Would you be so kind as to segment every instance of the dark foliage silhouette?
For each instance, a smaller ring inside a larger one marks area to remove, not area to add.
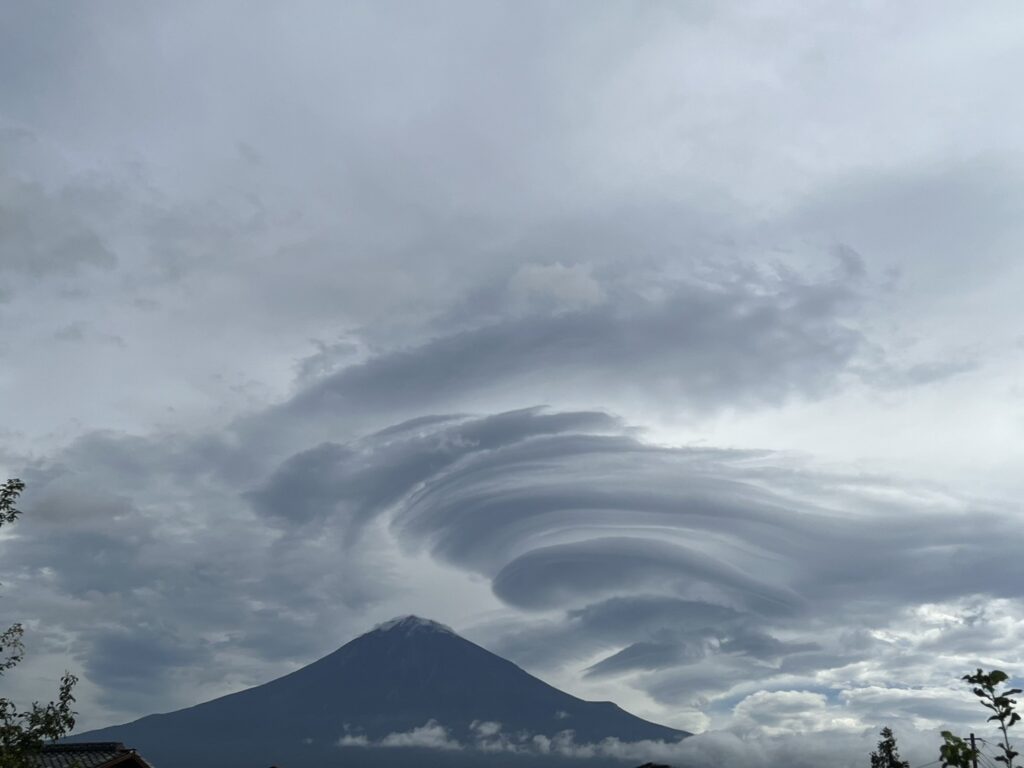
[[[44,741],[58,739],[66,734],[74,727],[76,715],[71,706],[75,700],[71,691],[78,679],[66,671],[60,682],[57,700],[44,705],[35,702],[26,710],[19,710],[12,700],[0,696],[0,768],[27,768],[33,764],[32,757],[40,752]],[[22,625],[17,623],[0,632],[0,675],[13,668],[22,660],[24,653]],[[10,479],[0,487],[0,527],[15,522],[21,513],[16,504],[25,486],[19,479]]]
[[[962,676],[962,680],[972,686],[972,691],[979,699],[981,704],[993,713],[987,720],[998,724],[1001,740],[993,745],[1002,753],[992,758],[1008,768],[1013,768],[1019,752],[1013,749],[1008,737],[1009,729],[1021,720],[1021,715],[1014,710],[1017,700],[1011,697],[1022,692],[1019,688],[1000,689],[1010,677],[1004,672],[998,669],[987,673],[979,668],[975,674]],[[942,735],[945,742],[940,751],[943,768],[972,768],[980,752],[950,731],[943,731]]]
[[[871,753],[870,762],[871,768],[909,768],[909,762],[901,760],[899,754],[895,736],[891,728],[885,726],[880,733],[881,738],[875,751]]]

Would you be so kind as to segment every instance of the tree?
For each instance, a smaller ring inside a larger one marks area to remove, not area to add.
[[[977,750],[970,746],[961,738],[948,731],[941,731],[944,743],[940,748],[940,757],[942,768],[974,768],[979,754]]]
[[[877,750],[870,754],[871,768],[909,768],[909,762],[900,760],[895,735],[889,727],[884,727],[880,733],[882,738],[878,743]]]
[[[1008,738],[1008,729],[1021,720],[1021,715],[1014,710],[1017,700],[1010,697],[1022,692],[1020,688],[999,689],[1009,679],[1007,674],[999,669],[988,673],[979,668],[975,675],[965,675],[961,679],[972,687],[972,692],[979,698],[982,705],[993,712],[987,721],[998,723],[1001,734],[1002,742],[994,745],[1003,753],[993,758],[997,762],[1003,763],[1007,768],[1014,768],[1014,759],[1020,754],[1012,748]],[[979,753],[967,745],[962,738],[954,735],[949,731],[942,732],[945,743],[940,749],[943,768],[970,768]]]
[[[1015,710],[1016,699],[1009,697],[1022,692],[1018,687],[1000,691],[996,690],[1008,680],[1008,674],[998,669],[986,674],[979,668],[975,675],[965,675],[962,679],[972,686],[972,692],[979,698],[982,705],[994,713],[987,719],[998,723],[1003,741],[995,746],[1003,753],[993,758],[998,762],[1002,762],[1009,768],[1013,768],[1013,760],[1019,753],[1013,749],[1008,739],[1008,729],[1021,720],[1021,716]]]
[[[75,700],[72,691],[78,679],[66,671],[60,681],[57,700],[44,705],[34,702],[23,712],[8,698],[0,697],[0,768],[27,768],[32,765],[31,756],[39,752],[44,741],[57,739],[67,734],[75,725],[75,713],[71,708]],[[23,626],[16,623],[0,633],[0,675],[16,666],[23,658]],[[0,486],[0,527],[15,522],[20,513],[15,504],[25,486],[19,479],[11,479]]]

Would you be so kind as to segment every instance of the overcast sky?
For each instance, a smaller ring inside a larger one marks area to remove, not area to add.
[[[932,735],[943,724],[983,727],[956,678],[980,665],[1024,674],[1024,308],[1024,98],[1024,29],[1017,0],[1001,2],[292,2],[0,2],[0,475],[26,479],[25,517],[2,538],[0,624],[25,620],[30,657],[9,683],[20,696],[49,697],[64,667],[80,673],[81,724],[89,728],[182,706],[272,678],[323,655],[384,619],[411,612],[440,620],[573,694],[612,700],[658,722],[809,750],[808,732],[855,740],[886,723]]]

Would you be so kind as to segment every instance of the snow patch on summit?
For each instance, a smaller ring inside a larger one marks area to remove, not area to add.
[[[434,621],[413,615],[407,615],[398,617],[376,625],[373,631],[384,631],[384,632],[396,630],[407,632],[412,632],[418,630],[426,630],[438,632],[443,632],[455,635],[454,631],[449,627]]]

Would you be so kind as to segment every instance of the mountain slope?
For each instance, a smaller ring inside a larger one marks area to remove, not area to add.
[[[275,764],[291,768],[307,765],[398,765],[414,763],[414,745],[431,743],[431,765],[481,764],[478,746],[483,732],[493,747],[497,738],[533,747],[563,731],[573,730],[576,743],[595,742],[612,737],[623,741],[676,740],[688,734],[637,718],[609,702],[587,702],[553,688],[508,661],[464,639],[441,625],[415,617],[407,617],[383,624],[309,666],[269,683],[172,713],[148,716],[134,722],[79,735],[72,740],[117,740],[138,748],[157,768]],[[494,766],[501,755],[492,751],[483,763]],[[385,744],[410,744],[406,749],[376,747],[384,740]],[[338,741],[347,735],[350,746],[342,748]],[[523,763],[523,754],[503,755]],[[497,722],[504,736],[494,735]]]

